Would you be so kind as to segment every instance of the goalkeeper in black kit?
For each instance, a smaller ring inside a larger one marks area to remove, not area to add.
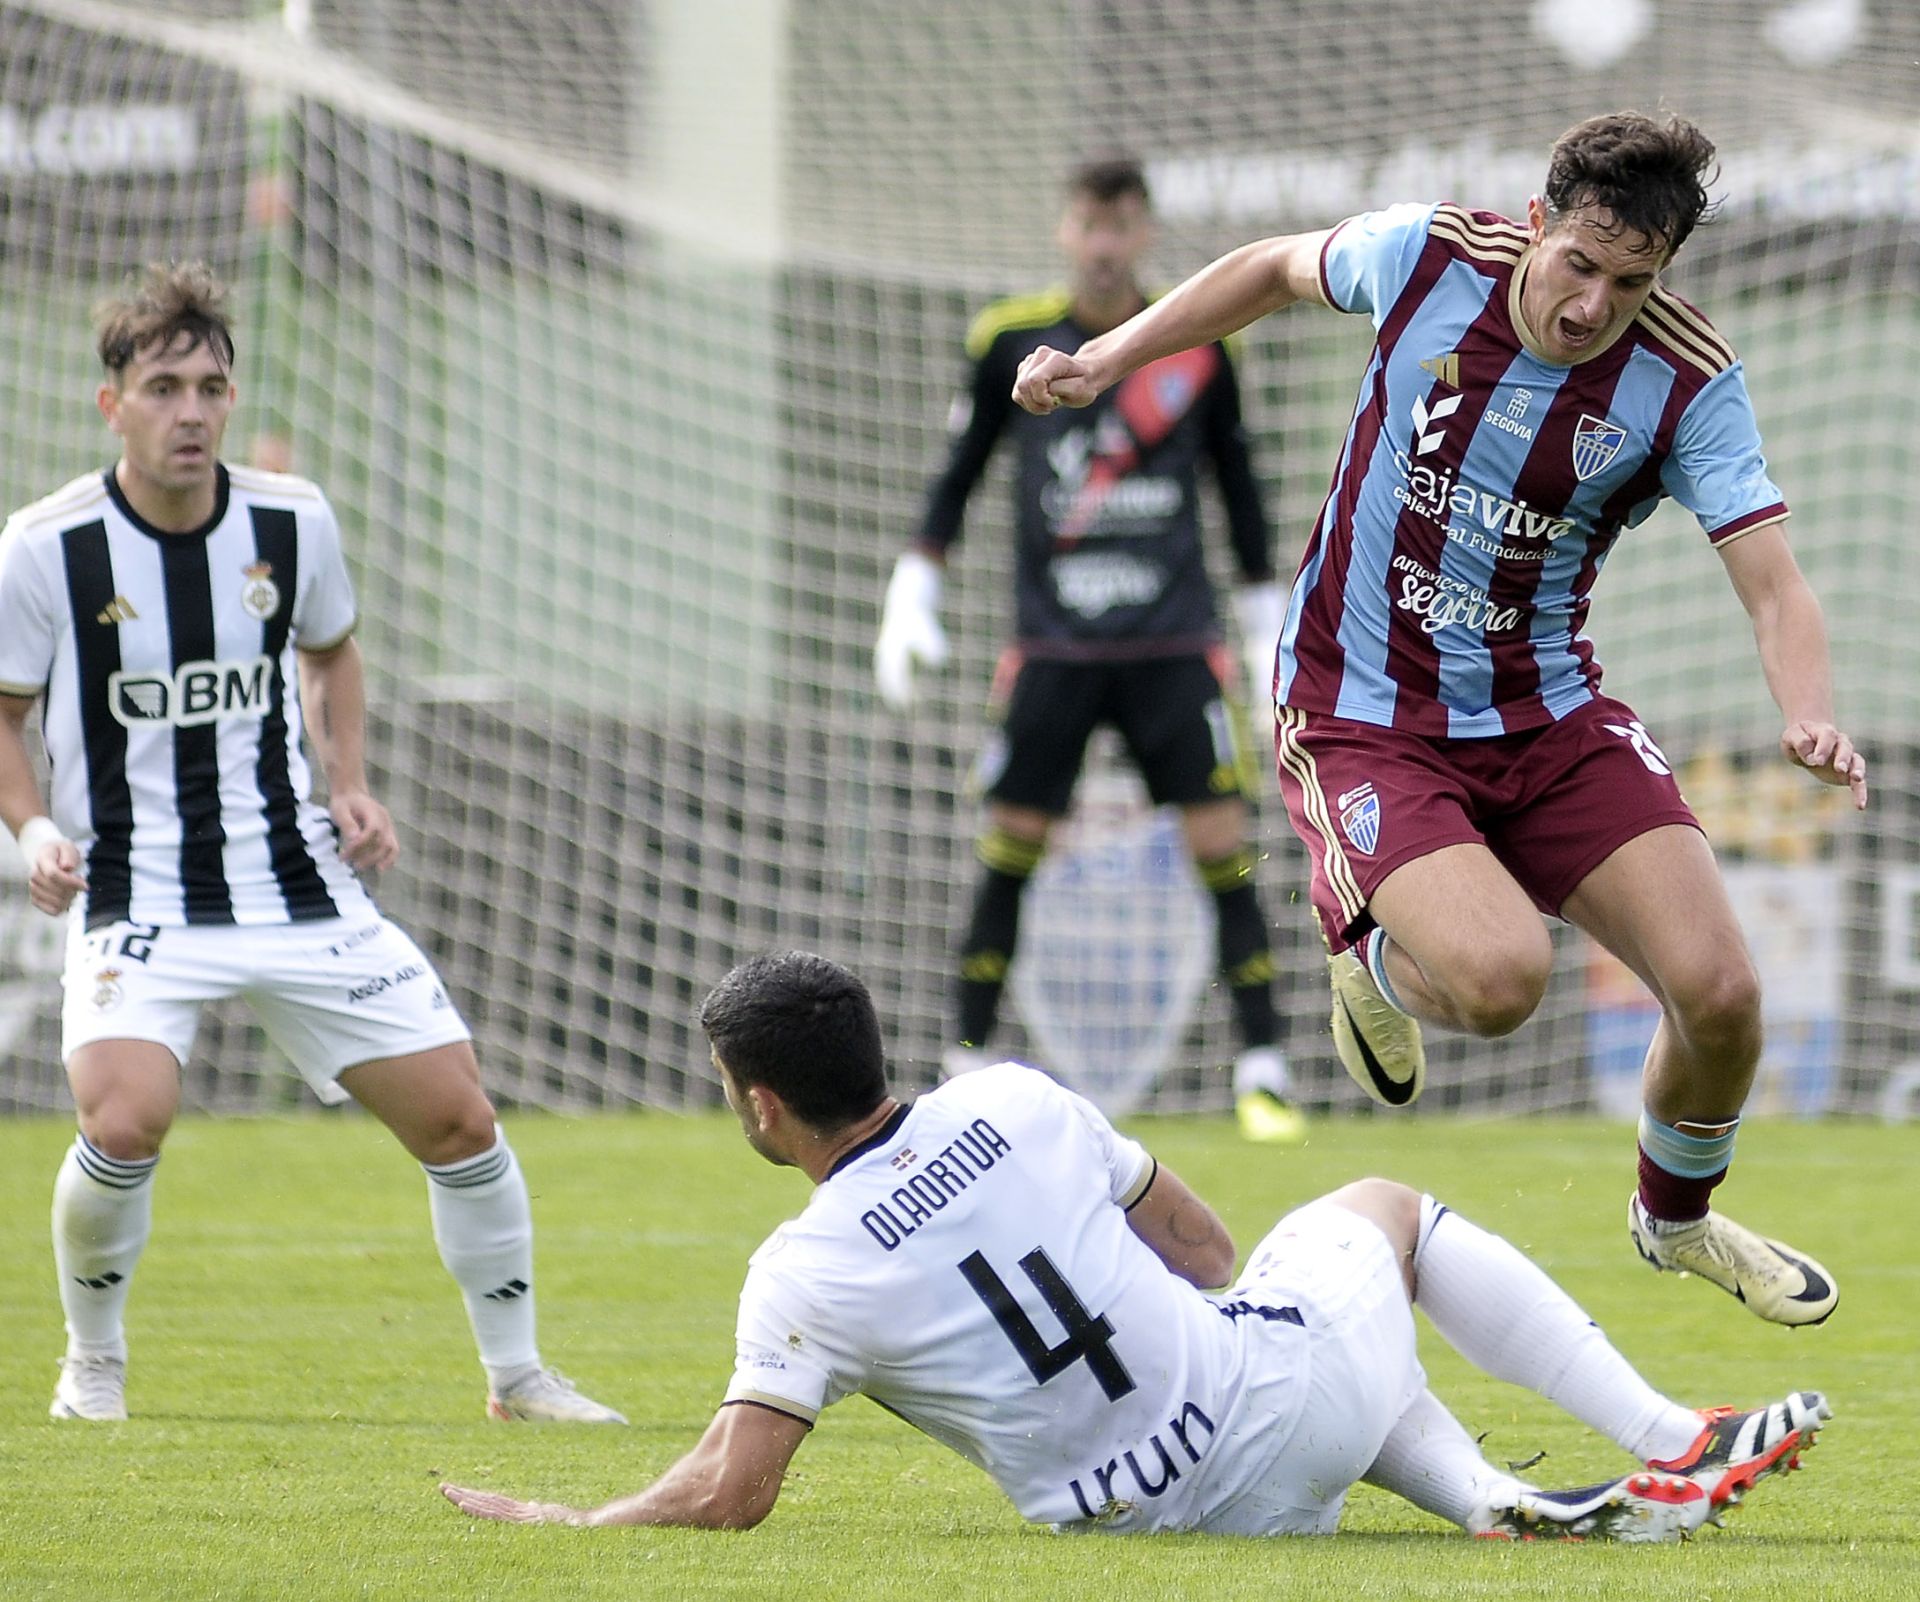
[[[992,1061],[986,1050],[1016,946],[1022,896],[1056,822],[1067,813],[1090,735],[1102,723],[1116,728],[1155,803],[1178,806],[1189,851],[1217,910],[1219,959],[1241,1043],[1233,1083],[1241,1130],[1256,1141],[1299,1141],[1305,1122],[1291,1098],[1283,1021],[1273,1002],[1274,965],[1248,841],[1247,799],[1255,776],[1199,530],[1198,481],[1204,459],[1218,480],[1242,585],[1233,596],[1252,704],[1267,712],[1284,603],[1272,569],[1270,529],[1245,437],[1236,375],[1226,346],[1216,343],[1148,366],[1085,409],[1030,416],[1010,400],[1018,364],[1040,344],[1071,350],[1147,304],[1134,269],[1154,236],[1147,183],[1136,161],[1112,158],[1082,165],[1070,175],[1058,239],[1071,271],[1067,287],[989,305],[969,330],[970,388],[956,403],[949,460],[931,486],[915,540],[894,566],[874,658],[881,696],[896,710],[911,706],[915,665],[940,666],[948,650],[938,617],[944,558],[961,533],[965,505],[1004,432],[1016,445],[1016,631],[994,681],[998,725],[978,766],[988,814],[976,847],[982,873],[960,954],[956,1029],[943,1066],[949,1075]]]

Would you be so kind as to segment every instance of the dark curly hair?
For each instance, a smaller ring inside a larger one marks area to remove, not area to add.
[[[730,971],[704,1000],[699,1020],[719,1057],[741,1087],[760,1085],[773,1089],[799,1117],[825,1129],[843,1126],[870,1113],[886,1096],[885,1059],[877,1013],[865,985],[846,968],[814,953],[790,950],[753,958]]]
[[[102,301],[95,309],[97,348],[101,362],[117,383],[135,357],[156,347],[165,352],[184,336],[187,351],[204,344],[222,365],[230,368],[235,354],[227,313],[228,289],[203,261],[183,263],[150,263],[119,296]]]
[[[1588,119],[1563,133],[1553,147],[1544,196],[1550,223],[1589,205],[1605,209],[1615,221],[1615,235],[1629,230],[1663,242],[1671,256],[1710,210],[1705,184],[1717,174],[1714,145],[1692,122],[1673,114],[1661,122],[1636,112],[1616,112]]]

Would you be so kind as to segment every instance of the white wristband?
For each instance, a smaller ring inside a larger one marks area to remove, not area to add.
[[[21,852],[30,868],[34,865],[41,848],[47,844],[64,841],[66,837],[61,829],[48,816],[40,815],[28,820],[19,830],[16,837]]]

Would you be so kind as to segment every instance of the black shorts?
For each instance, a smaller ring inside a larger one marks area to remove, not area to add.
[[[1155,804],[1185,805],[1250,795],[1254,782],[1242,712],[1223,690],[1223,676],[1209,656],[1196,654],[1150,660],[1109,663],[1019,660],[997,729],[982,754],[976,778],[988,799],[1057,816],[1066,815],[1090,735],[1103,723],[1112,725],[1122,738]]]

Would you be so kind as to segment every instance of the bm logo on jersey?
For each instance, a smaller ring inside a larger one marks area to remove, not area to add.
[[[129,729],[160,724],[189,728],[227,717],[262,717],[266,713],[273,670],[272,660],[264,654],[253,658],[223,662],[196,662],[184,664],[169,675],[116,671],[108,679],[109,706],[114,719]]]
[[[1583,482],[1591,479],[1611,464],[1626,441],[1627,435],[1625,428],[1583,413],[1572,440],[1572,458],[1577,479]]]

